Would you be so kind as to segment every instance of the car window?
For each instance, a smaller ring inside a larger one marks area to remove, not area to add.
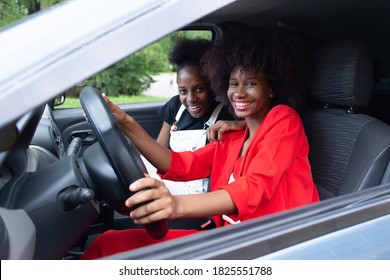
[[[169,53],[176,40],[183,37],[193,39],[201,38],[203,39],[212,40],[213,36],[212,30],[203,30],[183,30],[175,32],[163,38],[126,58],[93,76],[88,79],[81,81],[69,89],[62,95],[56,99],[56,109],[80,107],[78,96],[82,88],[87,85],[92,86],[105,93],[117,104],[141,103],[160,101],[167,101],[173,96],[177,94],[176,77],[176,69],[168,60]]]

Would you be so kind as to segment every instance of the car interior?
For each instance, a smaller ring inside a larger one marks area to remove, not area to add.
[[[313,68],[310,88],[308,95],[313,105],[303,117],[303,120],[310,145],[310,160],[315,180],[321,199],[324,199],[362,190],[384,183],[390,156],[390,150],[389,125],[371,116],[359,113],[355,113],[369,105],[373,87],[373,71],[371,55],[366,45],[361,41],[354,39],[341,39],[332,41],[324,45],[317,51]]]
[[[356,0],[305,0],[299,1],[283,0],[273,1],[239,0],[192,23],[181,29],[211,29],[215,35],[214,40],[225,34],[219,27],[222,23],[232,22],[265,28],[278,28],[291,32],[305,41],[312,51],[312,67],[308,81],[309,87],[305,100],[305,109],[301,114],[310,146],[310,160],[314,179],[322,201],[366,190],[379,185],[390,183],[390,114],[387,108],[390,101],[390,21],[388,15],[390,2],[383,0],[374,1]],[[0,213],[7,213],[17,209],[25,210],[1,216],[0,229],[4,219],[13,219],[23,225],[0,232],[1,259],[23,258],[40,259],[78,259],[89,244],[105,230],[135,227],[121,207],[121,202],[128,193],[124,192],[127,181],[118,180],[117,168],[107,156],[104,143],[114,143],[115,147],[109,148],[111,154],[121,140],[101,139],[84,117],[82,108],[68,109],[57,109],[53,100],[29,113],[15,123],[1,129],[1,135],[8,135],[8,140],[0,144]],[[121,108],[136,119],[152,137],[156,138],[162,123],[156,111],[165,103],[161,101],[138,104],[120,104]],[[136,170],[137,160],[136,151],[124,147],[132,161],[123,163],[124,167]],[[170,222],[170,228],[194,227],[192,221]],[[97,118],[99,112],[89,118]]]

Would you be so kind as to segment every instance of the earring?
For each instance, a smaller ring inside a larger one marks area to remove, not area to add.
[[[269,96],[270,99],[271,97],[271,100],[274,96],[274,94],[271,89]]]

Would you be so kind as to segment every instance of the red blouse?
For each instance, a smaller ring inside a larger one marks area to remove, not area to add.
[[[210,191],[221,189],[228,191],[238,210],[237,214],[228,216],[234,220],[242,221],[319,201],[317,190],[312,178],[311,170],[308,158],[309,147],[300,117],[293,109],[284,105],[278,105],[271,109],[261,123],[243,156],[239,158],[240,151],[247,137],[248,129],[224,134],[223,143],[209,144],[194,152],[177,153],[172,151],[172,159],[170,167],[167,173],[162,175],[163,179],[182,181],[210,177]],[[218,227],[227,224],[221,217],[214,217]],[[235,181],[229,184],[229,179],[233,172]]]

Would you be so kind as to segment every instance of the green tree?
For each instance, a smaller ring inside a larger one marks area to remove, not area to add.
[[[148,88],[153,81],[154,83],[152,76],[158,73],[173,71],[168,59],[168,53],[172,46],[175,37],[174,35],[170,35],[134,54],[126,58],[105,70],[88,79],[87,84],[95,87],[102,91],[114,96],[123,95],[138,95]]]
[[[0,0],[0,28],[4,27],[25,17],[28,16],[62,1],[63,0]]]
[[[190,39],[197,39],[199,38],[211,40],[211,31],[179,31],[163,38],[155,43],[128,57],[104,71],[99,73],[88,80],[87,84],[95,87],[104,92],[106,92],[113,96],[124,95],[139,95],[145,90],[149,88],[150,84],[154,82],[152,77],[153,75],[174,70],[172,65],[169,63],[168,56],[177,38],[182,37],[186,37]]]
[[[44,9],[60,2],[62,2],[62,0],[18,0],[17,2],[22,6],[26,8],[28,12],[29,16],[30,15]]]
[[[27,15],[27,11],[14,0],[0,0],[0,28],[9,25],[9,24],[19,20],[22,18]]]

